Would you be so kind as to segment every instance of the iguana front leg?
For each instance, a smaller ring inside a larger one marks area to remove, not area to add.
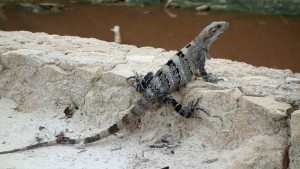
[[[208,82],[215,83],[219,81],[223,80],[223,79],[210,76],[208,74],[205,69],[205,65],[207,54],[208,53],[207,49],[201,49],[200,53],[199,51],[200,57],[198,65],[199,71],[199,72],[201,76],[204,80]],[[199,74],[195,73],[195,76],[199,76]]]

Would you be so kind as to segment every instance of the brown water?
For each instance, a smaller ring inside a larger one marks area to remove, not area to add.
[[[113,41],[113,33],[109,30],[116,25],[120,25],[121,31],[122,43],[140,46],[150,46],[168,49],[179,50],[189,42],[207,25],[211,22],[223,20],[230,22],[230,27],[212,46],[210,52],[212,57],[229,59],[249,63],[258,66],[265,66],[273,68],[290,69],[294,72],[300,72],[300,17],[284,16],[274,16],[228,12],[218,12],[212,11],[205,13],[198,12],[194,10],[180,9],[171,9],[167,11],[160,7],[156,6],[148,6],[144,7],[136,6],[94,6],[87,4],[66,4],[67,10],[57,13],[34,13],[28,10],[25,10],[18,6],[8,5],[4,6],[6,21],[0,21],[0,30],[10,31],[19,30],[25,30],[35,32],[46,32],[51,34],[68,35],[74,35],[82,37],[92,37],[103,40],[109,41]],[[172,18],[168,13],[172,13],[177,16]]]

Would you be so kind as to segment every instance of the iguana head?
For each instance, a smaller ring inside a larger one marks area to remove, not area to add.
[[[204,29],[203,33],[205,33],[205,38],[204,38],[208,45],[209,47],[210,45],[210,44],[216,40],[220,34],[221,34],[229,27],[229,23],[227,22],[213,22],[205,28]]]

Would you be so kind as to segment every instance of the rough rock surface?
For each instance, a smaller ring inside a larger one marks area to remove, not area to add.
[[[187,86],[172,94],[185,104],[191,100],[199,98],[201,107],[211,114],[211,118],[201,111],[194,114],[197,118],[186,119],[178,115],[171,107],[164,105],[156,105],[142,117],[140,122],[117,135],[76,150],[71,146],[62,145],[42,148],[13,154],[1,155],[0,166],[6,168],[162,168],[168,166],[172,169],[177,168],[228,168],[232,169],[249,168],[289,168],[293,169],[300,168],[300,134],[299,125],[300,115],[299,111],[300,99],[300,73],[293,74],[290,70],[280,70],[261,67],[256,67],[243,63],[220,59],[210,59],[207,63],[207,70],[215,76],[224,78],[224,81],[213,84],[205,82],[200,78],[193,80]],[[18,148],[42,141],[53,140],[62,130],[69,137],[75,138],[88,136],[106,128],[121,118],[126,111],[140,96],[132,86],[131,81],[126,82],[126,78],[133,75],[134,71],[144,74],[149,71],[156,71],[176,52],[148,47],[138,48],[134,46],[115,44],[93,39],[66,36],[50,35],[43,33],[17,32],[8,32],[0,31],[0,130],[0,151]],[[176,143],[158,148],[150,148],[156,141],[166,136]],[[63,112],[67,106],[74,110],[73,118],[66,118]]]

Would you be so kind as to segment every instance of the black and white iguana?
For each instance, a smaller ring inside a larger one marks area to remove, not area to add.
[[[90,143],[98,141],[118,132],[138,119],[156,102],[168,104],[171,104],[178,113],[182,116],[189,118],[194,110],[198,109],[198,101],[192,101],[186,106],[182,106],[182,104],[169,94],[173,91],[178,89],[188,83],[194,75],[200,74],[205,81],[214,83],[221,79],[219,79],[208,75],[205,69],[205,63],[210,45],[217,39],[219,35],[223,33],[230,25],[226,22],[213,22],[202,30],[202,32],[190,43],[179,51],[165,64],[154,75],[153,72],[149,72],[143,77],[137,74],[129,78],[134,78],[136,81],[136,91],[142,94],[142,98],[134,104],[127,114],[119,121],[111,126],[107,129],[99,133],[92,136],[80,139],[71,139],[62,135],[51,141],[39,143],[22,148],[0,152],[0,154],[5,154],[33,149],[39,147],[49,146],[59,144],[67,144]]]

